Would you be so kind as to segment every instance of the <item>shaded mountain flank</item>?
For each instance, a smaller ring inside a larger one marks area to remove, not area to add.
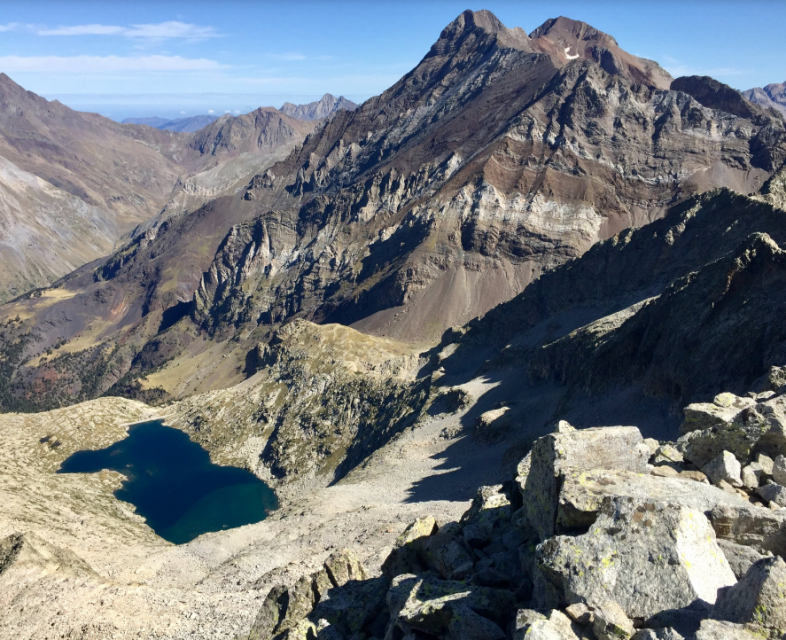
[[[51,102],[17,85],[6,74],[0,74],[0,297],[1,302],[50,283],[83,264],[106,256],[118,248],[122,237],[160,211],[172,197],[177,197],[189,178],[213,184],[217,180],[200,174],[243,153],[255,156],[241,174],[244,179],[266,165],[258,161],[261,156],[270,156],[280,148],[288,152],[294,144],[302,141],[313,126],[278,113],[274,116],[224,116],[214,128],[192,135],[117,123],[97,114],[76,112],[56,101]],[[224,136],[227,141],[210,145],[206,141]]]
[[[348,324],[367,333],[432,345],[447,327],[463,324],[520,294],[540,277],[628,227],[645,226],[695,194],[723,186],[743,194],[756,193],[785,162],[786,136],[783,119],[752,106],[749,117],[725,111],[696,91],[670,90],[672,80],[657,64],[628,55],[607,35],[565,17],[548,22],[528,36],[521,28],[507,29],[490,12],[465,12],[450,24],[420,63],[391,88],[352,111],[341,110],[322,123],[288,157],[258,173],[240,189],[209,201],[188,215],[162,215],[140,228],[132,242],[109,258],[73,272],[55,286],[0,309],[11,323],[5,334],[6,407],[49,407],[104,393],[182,395],[233,385],[248,376],[259,344],[267,343],[279,325],[294,318]],[[219,120],[201,132],[197,149],[204,152],[231,141]],[[155,376],[157,390],[148,388],[147,375]]]
[[[354,111],[359,105],[342,96],[337,98],[328,93],[323,96],[320,100],[305,104],[297,105],[286,101],[279,110],[296,119],[310,121],[321,119],[326,117],[340,110]]]

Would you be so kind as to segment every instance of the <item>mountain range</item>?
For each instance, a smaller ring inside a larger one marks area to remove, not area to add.
[[[199,115],[174,119],[168,119],[155,116],[151,117],[125,118],[121,123],[125,124],[146,125],[157,129],[181,132],[192,133],[208,125],[218,119],[220,116],[210,115]]]
[[[779,598],[786,538],[785,488],[776,481],[786,453],[786,303],[786,121],[781,112],[708,76],[672,77],[655,62],[630,55],[609,35],[566,17],[551,19],[530,33],[505,26],[489,11],[465,11],[446,27],[418,64],[389,89],[358,106],[327,95],[319,102],[224,117],[191,134],[107,121],[46,101],[4,79],[0,177],[45,213],[62,201],[118,247],[0,306],[0,536],[0,600],[14,603],[0,625],[10,637],[376,638],[663,637],[780,637],[786,630],[779,606],[757,607],[765,584]],[[214,463],[248,468],[275,489],[281,507],[262,522],[169,546],[113,494],[122,481],[115,473],[54,475],[61,462],[78,450],[105,448],[125,437],[129,423],[157,417],[203,446]],[[128,214],[127,236],[107,225],[107,211]],[[15,225],[33,224],[20,194]],[[116,201],[108,195],[122,188],[140,200]]]
[[[239,116],[201,117],[203,126],[193,130],[186,122],[181,126],[142,127],[117,123],[96,114],[82,113],[24,90],[4,74],[0,74],[0,156],[3,166],[0,179],[5,196],[0,207],[1,232],[0,239],[0,303],[37,287],[45,286],[83,264],[96,260],[117,249],[125,235],[175,202],[187,200],[194,206],[193,183],[202,185],[196,190],[215,196],[223,189],[231,189],[237,180],[245,180],[272,161],[302,141],[313,126],[271,108]],[[218,177],[216,166],[230,161]]]
[[[752,102],[768,108],[773,108],[786,116],[786,83],[771,83],[762,88],[755,88],[742,92],[743,96]]]

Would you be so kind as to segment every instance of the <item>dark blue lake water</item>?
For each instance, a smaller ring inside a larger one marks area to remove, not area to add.
[[[228,529],[261,521],[278,505],[272,489],[247,470],[215,465],[210,461],[208,453],[180,430],[164,426],[159,420],[132,425],[126,438],[102,450],[76,452],[63,462],[58,473],[91,473],[105,469],[118,471],[126,476],[121,488],[115,492],[115,497],[135,505],[136,511],[159,536],[176,544],[185,543],[204,533]]]

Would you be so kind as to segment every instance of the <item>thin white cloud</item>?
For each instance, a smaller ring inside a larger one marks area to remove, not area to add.
[[[212,114],[211,115],[215,113],[216,112],[212,109],[209,109],[208,112],[208,114]]]
[[[63,56],[0,56],[0,68],[8,73],[21,72],[71,73],[78,74],[116,72],[194,71],[216,70],[228,67],[213,60],[202,58],[194,59],[177,56],[154,55],[125,57],[117,56],[97,56],[82,55],[69,57]]]
[[[287,53],[271,53],[267,54],[268,57],[279,60],[292,61],[302,61],[307,59],[307,56],[301,53],[295,52],[289,52]]]
[[[37,34],[41,36],[77,36],[96,35],[119,36],[131,38],[140,38],[159,39],[180,38],[198,40],[220,36],[213,27],[203,26],[175,21],[169,21],[155,24],[137,24],[125,27],[117,25],[91,24],[66,26],[59,26],[55,28],[38,29]]]
[[[8,23],[4,25],[0,25],[0,32],[6,32],[14,30],[19,26],[18,23]]]
[[[731,67],[722,67],[704,68],[684,63],[670,56],[663,56],[662,58],[664,67],[673,77],[688,76],[696,75],[717,77],[743,75],[749,72],[745,70]]]

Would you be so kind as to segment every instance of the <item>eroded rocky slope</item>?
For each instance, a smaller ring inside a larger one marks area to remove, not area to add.
[[[686,91],[667,90],[670,80],[654,63],[627,55],[608,35],[562,17],[528,35],[520,29],[507,29],[489,12],[465,13],[447,27],[419,65],[389,90],[353,111],[337,111],[284,160],[264,169],[239,190],[209,201],[210,191],[193,182],[197,209],[177,203],[138,233],[132,243],[100,265],[74,272],[51,292],[3,310],[7,318],[19,316],[31,339],[22,346],[13,374],[22,390],[46,378],[54,393],[38,397],[41,407],[58,405],[66,395],[58,390],[75,383],[73,367],[100,360],[108,373],[80,399],[114,388],[124,394],[135,378],[172,361],[190,362],[208,353],[226,356],[209,364],[214,372],[188,391],[204,391],[241,381],[247,355],[282,323],[296,317],[351,325],[367,332],[412,342],[434,342],[448,326],[460,325],[515,296],[543,272],[582,254],[596,241],[661,217],[670,206],[706,189],[723,186],[745,194],[758,191],[782,164],[786,153],[784,120],[740,99],[747,113],[684,83]],[[47,349],[65,341],[71,357],[59,370],[38,359]]]
[[[4,74],[0,78],[0,156],[3,160],[2,198],[0,202],[0,267],[5,275],[0,282],[0,303],[36,288],[46,286],[85,263],[102,258],[116,250],[124,236],[157,213],[185,181],[183,191],[188,191],[188,177],[197,173],[196,181],[210,182],[204,171],[243,154],[246,166],[241,178],[245,180],[269,165],[258,160],[280,149],[287,154],[313,127],[272,109],[235,118],[226,116],[203,132],[191,135],[116,123],[97,114],[76,112],[56,101],[49,101],[20,87]],[[220,185],[212,180],[213,198],[233,185]]]

